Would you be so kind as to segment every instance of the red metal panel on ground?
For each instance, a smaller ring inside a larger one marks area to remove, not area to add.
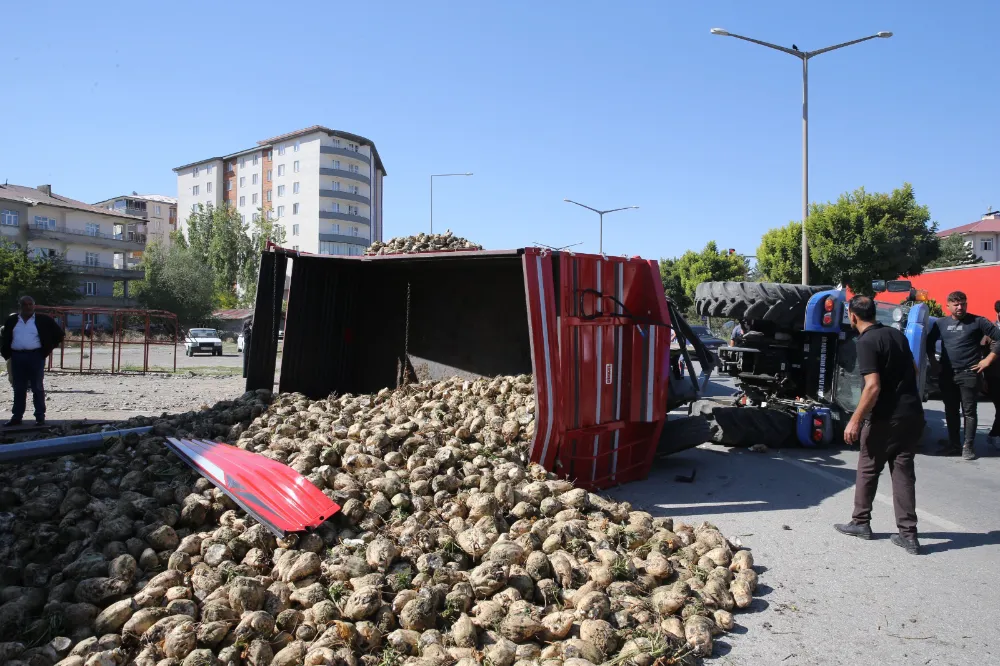
[[[280,538],[287,534],[317,527],[341,508],[302,475],[285,465],[264,456],[225,444],[201,440],[183,440],[168,438],[168,446],[183,460],[231,498],[247,512]]]

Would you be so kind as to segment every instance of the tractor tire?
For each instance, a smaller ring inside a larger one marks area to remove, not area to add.
[[[834,287],[759,282],[703,282],[696,287],[695,303],[698,314],[704,316],[767,321],[784,330],[800,330],[804,324],[806,306],[813,295]]]
[[[707,421],[711,442],[736,447],[747,447],[757,444],[764,444],[772,448],[780,448],[794,441],[795,433],[795,418],[787,413],[772,409],[756,407],[745,407],[723,404],[710,400],[700,400],[692,403],[690,412],[692,416],[701,416]]]

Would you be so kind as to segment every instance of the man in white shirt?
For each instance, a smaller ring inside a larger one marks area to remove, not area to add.
[[[46,412],[43,379],[45,361],[55,347],[61,343],[64,334],[60,326],[50,317],[42,313],[36,313],[34,299],[23,295],[19,301],[19,313],[11,315],[4,323],[3,332],[0,336],[0,355],[10,362],[14,399],[12,418],[3,425],[9,427],[20,425],[26,408],[27,391],[30,384],[33,395],[34,413],[37,425],[44,425]]]

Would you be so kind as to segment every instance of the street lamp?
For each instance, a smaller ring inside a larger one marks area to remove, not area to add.
[[[455,173],[431,174],[430,179],[430,233],[433,234],[433,179],[436,177],[463,176],[471,176],[474,174],[470,172],[468,173]]]
[[[640,206],[630,206],[607,210],[599,210],[575,201],[568,199],[564,199],[565,202],[574,204],[599,214],[600,218],[600,242],[599,246],[600,254],[603,254],[603,215],[606,214],[629,209],[638,209]]]
[[[732,37],[780,51],[799,58],[802,62],[803,82],[802,123],[803,133],[803,168],[802,191],[802,284],[808,284],[809,279],[808,268],[808,248],[805,222],[808,216],[808,76],[808,60],[815,56],[831,51],[877,38],[888,38],[893,36],[893,32],[883,31],[869,36],[813,51],[800,51],[797,46],[793,44],[791,49],[784,47],[732,33],[720,28],[713,28],[709,31],[714,35]]]

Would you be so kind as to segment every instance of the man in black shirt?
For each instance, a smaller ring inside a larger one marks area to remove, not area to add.
[[[918,553],[914,458],[925,425],[921,398],[918,389],[915,363],[905,336],[897,329],[876,323],[875,305],[870,297],[856,296],[850,301],[849,316],[852,325],[859,333],[856,343],[858,368],[864,379],[864,386],[858,406],[845,430],[844,439],[849,444],[860,443],[853,517],[851,523],[834,525],[842,533],[864,539],[872,539],[870,524],[872,507],[881,470],[888,463],[892,483],[894,512],[899,533],[892,535],[891,542],[912,554]]]
[[[980,375],[993,363],[1000,351],[1000,330],[986,319],[967,312],[967,298],[963,292],[957,291],[950,293],[946,300],[952,316],[937,319],[929,332],[927,339],[927,352],[932,372],[937,373],[945,409],[950,446],[945,450],[945,455],[957,455],[960,451],[965,460],[975,460],[974,445],[977,427],[977,402],[980,389]],[[984,337],[989,337],[993,342],[990,352],[984,359],[980,346]],[[960,405],[965,420],[964,446],[961,446],[959,412]],[[942,345],[940,368],[935,355],[935,345],[939,339]]]

